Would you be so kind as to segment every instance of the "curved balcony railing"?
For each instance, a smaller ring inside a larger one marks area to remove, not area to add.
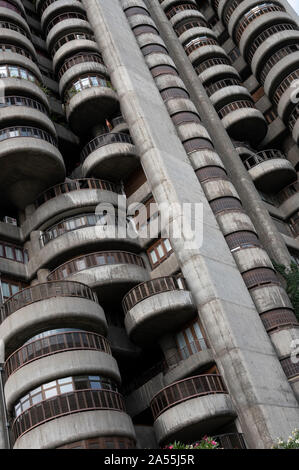
[[[91,300],[98,303],[97,297],[89,287],[79,282],[74,282],[63,281],[59,282],[50,282],[29,287],[19,292],[7,300],[0,308],[0,324],[13,313],[26,306],[40,301],[56,297],[76,297]]]
[[[212,84],[206,88],[206,92],[209,97],[211,96],[218,91],[221,90],[226,87],[231,86],[239,86],[241,85],[241,81],[238,79],[232,78],[228,78],[226,79],[220,80],[215,83]]]
[[[85,214],[80,214],[60,221],[55,225],[45,231],[40,237],[40,246],[43,247],[50,243],[52,241],[62,236],[67,233],[89,227],[102,226],[113,225],[117,225],[117,214],[109,215],[90,213]]]
[[[7,29],[17,32],[21,34],[31,40],[30,36],[27,31],[26,31],[18,25],[15,24],[8,21],[0,20],[0,28]],[[1,3],[0,5],[1,7]]]
[[[125,412],[125,406],[123,397],[117,392],[109,390],[82,390],[75,391],[54,397],[32,406],[17,417],[13,423],[12,428],[15,440],[24,434],[36,427],[47,422],[60,417],[86,411],[103,410],[112,410]]]
[[[267,332],[283,326],[289,325],[293,325],[298,328],[298,321],[294,313],[291,309],[285,309],[279,308],[281,309],[277,309],[265,312],[261,314],[261,319]]]
[[[21,47],[16,46],[12,44],[8,44],[0,43],[0,52],[11,52],[20,55],[29,59],[33,62],[37,62],[36,61],[35,57],[31,56],[33,55],[25,49]]]
[[[297,121],[299,117],[299,105],[297,105],[293,110],[289,117],[288,124],[290,129],[293,130]]]
[[[124,298],[122,303],[123,309],[125,314],[130,310],[137,304],[147,298],[160,293],[170,291],[187,289],[185,280],[183,278],[179,278],[179,280],[175,277],[162,277],[140,284],[132,289]]]
[[[292,44],[294,45],[289,45],[284,47],[280,49],[274,53],[272,55],[267,61],[264,67],[261,72],[260,77],[261,81],[264,83],[266,79],[267,76],[272,68],[282,59],[299,50],[299,45],[297,44]]]
[[[145,264],[142,257],[131,253],[119,251],[114,251],[109,252],[103,251],[79,257],[72,260],[66,263],[59,267],[51,273],[48,277],[48,281],[62,280],[76,273],[84,271],[84,270],[102,266],[122,264],[131,264],[145,268]]]
[[[87,157],[93,152],[98,149],[105,146],[116,143],[123,143],[134,144],[131,138],[128,134],[120,133],[115,133],[111,133],[103,134],[97,137],[90,142],[86,145],[81,153],[81,161],[84,162]]]
[[[208,59],[204,61],[198,65],[194,67],[195,70],[197,74],[200,74],[211,67],[218,65],[231,65],[231,63],[229,59],[228,58],[220,57],[216,57],[214,58]]]
[[[276,105],[278,105],[281,97],[285,91],[289,88],[292,82],[299,79],[299,69],[297,69],[289,74],[279,85],[276,89],[273,95],[273,100]]]
[[[45,114],[48,114],[45,106],[39,102],[33,99],[27,97],[17,96],[6,96],[1,99],[0,106],[0,108],[2,108],[14,106],[20,106],[29,107],[37,110]]]
[[[109,343],[106,338],[95,333],[76,331],[57,333],[46,337],[37,339],[27,343],[9,356],[5,363],[4,368],[6,380],[15,372],[33,361],[59,353],[67,351],[86,350],[100,351],[111,355],[111,349]]]
[[[51,52],[52,56],[54,56],[57,51],[65,44],[72,41],[77,40],[85,40],[94,41],[95,43],[95,38],[93,34],[84,32],[82,31],[78,31],[80,32],[73,32],[69,33],[62,37],[57,40],[53,46],[52,45]]]
[[[69,13],[64,13],[57,16],[50,21],[46,28],[46,35],[48,35],[51,29],[57,24],[65,20],[72,19],[77,19],[87,21],[87,17],[85,14],[76,12],[67,12]]]
[[[248,289],[252,289],[256,287],[262,286],[266,284],[279,285],[280,283],[276,274],[272,269],[268,268],[257,268],[246,272],[242,274],[243,279]]]
[[[112,119],[112,124],[113,128],[120,124],[126,123],[125,122],[124,118],[121,114],[120,116],[115,117],[117,118]]]
[[[23,138],[27,137],[39,139],[46,141],[56,147],[58,146],[57,141],[53,136],[43,130],[37,128],[29,127],[8,127],[10,128],[0,129],[0,142],[8,139],[19,138]]]
[[[243,17],[238,24],[236,30],[235,36],[238,43],[240,42],[241,38],[242,35],[246,28],[256,19],[262,15],[266,13],[277,12],[285,12],[285,9],[281,6],[273,4],[266,4],[264,5],[259,5],[255,7],[243,16]]]
[[[0,7],[4,7],[13,11],[17,13],[23,17],[25,20],[26,18],[26,17],[22,9],[21,9],[17,6],[11,2],[6,1],[4,0],[0,0]]]
[[[44,12],[49,6],[57,1],[58,0],[47,0],[43,2],[41,0],[38,6],[38,10],[41,17],[42,16]],[[82,1],[80,0],[76,0],[80,2]]]
[[[281,204],[283,203],[294,195],[299,193],[299,181],[296,182],[291,184],[281,190],[276,196],[279,203]]]
[[[239,109],[250,108],[255,108],[255,106],[253,102],[249,100],[240,100],[228,104],[221,108],[218,112],[219,117],[222,119],[231,112],[232,112]]]
[[[59,80],[60,80],[67,70],[78,64],[85,63],[98,63],[104,65],[104,62],[102,57],[101,54],[97,53],[80,53],[75,56],[71,57],[64,62],[57,75]]]
[[[209,27],[207,21],[201,18],[198,18],[198,19],[191,21],[190,20],[186,22],[182,25],[174,28],[176,33],[178,37],[188,30],[199,27],[203,27],[207,28]]]
[[[194,398],[206,395],[215,394],[219,393],[224,394],[228,393],[221,376],[217,374],[209,374],[207,375],[201,375],[179,381],[165,388],[154,397],[151,403],[151,409],[155,420],[163,413],[170,408],[188,400]]]
[[[68,105],[70,101],[74,96],[83,91],[90,88],[95,88],[100,87],[113,89],[111,82],[102,75],[98,73],[92,73],[88,74],[85,74],[74,80],[64,94],[64,102]]]
[[[219,45],[218,41],[212,38],[197,38],[199,39],[195,40],[194,41],[192,44],[184,46],[184,49],[187,55],[189,55],[195,50],[201,47],[212,45]]]
[[[117,194],[123,194],[121,186],[104,180],[89,178],[91,179],[85,178],[87,179],[82,179],[74,180],[70,182],[59,184],[51,188],[44,192],[39,196],[35,202],[35,207],[37,208],[50,200],[55,198],[72,192],[77,191],[92,189],[97,190],[108,191],[113,192]]]
[[[178,13],[179,13],[183,11],[192,10],[199,11],[198,7],[196,5],[192,4],[184,4],[180,5],[177,5],[172,7],[166,11],[166,15],[169,20]]]
[[[235,0],[232,2],[227,2],[227,6],[224,7],[223,12],[223,19],[226,24],[228,24],[229,20],[230,20],[231,16],[234,11],[240,4],[243,0]]]
[[[259,35],[257,37],[252,44],[249,50],[247,55],[250,62],[251,62],[254,54],[260,45],[265,42],[266,39],[279,32],[281,32],[289,30],[298,30],[298,27],[290,23],[284,23],[282,24],[278,24],[270,27],[265,30]]]
[[[266,150],[262,151],[250,156],[250,157],[243,161],[243,163],[247,169],[248,170],[249,170],[258,165],[268,160],[277,159],[286,159],[285,155],[279,150],[275,149],[268,149],[270,150]]]

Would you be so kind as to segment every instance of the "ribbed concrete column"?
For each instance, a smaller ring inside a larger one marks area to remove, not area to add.
[[[183,203],[195,204],[201,202],[204,208],[203,232],[205,237],[202,247],[198,238],[192,250],[187,248],[185,239],[170,238],[183,273],[194,296],[218,366],[223,376],[239,415],[249,445],[258,448],[270,447],[278,436],[287,437],[299,422],[298,404],[282,370],[270,341],[265,331],[240,274],[180,141],[170,118],[129,26],[118,0],[82,0],[85,6],[110,74],[113,85],[118,91],[122,113],[129,127],[155,198],[158,203],[178,204],[172,220],[176,228],[183,218],[181,208]]]
[[[8,434],[6,426],[5,405],[4,399],[3,382],[3,374],[2,369],[3,365],[0,359],[0,450],[3,449],[9,449]],[[0,340],[0,348],[1,350],[1,342]],[[2,356],[1,351],[0,351],[0,355]]]
[[[260,239],[272,259],[281,264],[290,265],[291,260],[290,255],[282,236],[277,229],[258,192],[250,176],[242,163],[239,155],[236,150],[208,96],[180,42],[177,37],[158,0],[144,0],[150,12],[153,19],[157,25],[160,33],[165,42],[169,52],[190,94],[191,99],[195,105],[202,120],[212,139],[216,149],[222,160],[235,186],[242,201],[244,207],[254,224]]]

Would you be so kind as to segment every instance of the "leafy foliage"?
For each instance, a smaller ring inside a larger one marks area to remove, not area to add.
[[[283,265],[272,262],[275,268],[283,277],[286,281],[286,291],[289,296],[294,308],[297,319],[299,320],[299,267],[296,263],[292,262],[289,268]]]
[[[277,444],[273,446],[273,449],[299,449],[299,430],[297,429],[295,429],[289,437],[287,441],[283,441],[282,439],[278,439],[278,440]]]

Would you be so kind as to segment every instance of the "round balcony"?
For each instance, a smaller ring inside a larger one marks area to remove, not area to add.
[[[116,94],[112,87],[111,82],[101,75],[92,73],[77,79],[66,92],[66,110],[67,118],[71,127],[75,134],[79,135],[83,135],[97,122],[115,114],[118,106],[118,99]]]
[[[243,141],[249,141],[252,145],[257,144],[265,137],[268,129],[267,124],[261,112],[255,108],[254,103],[250,100],[240,100],[229,103],[218,110],[218,114],[221,119],[223,124],[232,139]]]
[[[255,38],[251,46],[248,50],[247,55],[248,59],[251,63],[251,67],[254,74],[258,77],[260,76],[260,72],[263,67],[271,57],[275,53],[286,48],[296,46],[298,39],[299,32],[297,30],[295,25],[290,23],[281,23],[268,28]],[[287,53],[292,53],[290,49]]]
[[[0,179],[2,198],[17,207],[22,209],[35,200],[38,195],[51,184],[55,184],[64,179],[65,175],[65,169],[63,159],[57,147],[56,139],[50,134],[41,129],[30,127],[11,127],[0,130],[0,159],[2,169]]]
[[[247,57],[248,52],[252,45],[254,45],[256,38],[264,32],[276,24],[281,23],[290,23],[295,25],[295,19],[294,21],[290,18],[289,14],[285,12],[283,7],[276,5],[272,4],[272,6],[267,7],[264,14],[256,17],[252,23],[247,25],[243,31],[242,29],[244,25],[240,25],[239,32],[241,29],[242,33],[241,38],[239,43],[239,47],[242,54]],[[273,38],[273,43],[275,42],[275,38]]]
[[[43,102],[26,96],[9,95],[6,90],[6,96],[2,98],[0,105],[1,112],[0,119],[0,124],[2,128],[8,127],[10,125],[16,125],[19,121],[22,125],[33,126],[38,126],[53,135],[56,133],[55,126],[49,117],[47,108]]]
[[[88,366],[88,375],[98,375],[108,377],[120,384],[121,380],[120,375],[116,361],[112,355],[109,343],[104,337],[94,333],[76,330],[59,332],[62,330],[55,330],[55,333],[49,332],[42,335],[38,335],[38,339],[33,338],[10,356],[6,361],[4,366],[5,376],[5,396],[7,408],[10,410],[19,397],[26,394],[28,390],[33,390],[41,384],[51,382],[58,377],[75,376],[85,375]]]
[[[47,47],[53,56],[64,43],[64,38],[67,41],[76,39],[79,32],[80,35],[79,38],[83,37],[83,35],[87,35],[86,38],[91,40],[95,40],[94,37],[93,32],[89,23],[86,16],[80,14],[80,17],[65,17],[63,21],[59,22],[53,26],[47,35],[46,41]]]
[[[30,38],[30,30],[26,20],[26,16],[24,12],[23,5],[19,4],[17,5],[10,2],[2,1],[0,5],[0,16],[5,22],[9,21],[13,24],[19,25],[28,35]]]
[[[63,22],[68,19],[82,19],[80,18],[86,19],[86,15],[84,7],[80,0],[55,0],[57,1],[47,3],[47,6],[44,10],[41,16],[41,26],[47,36],[52,28],[56,25]]]
[[[279,150],[269,149],[252,155],[243,162],[254,182],[257,188],[265,192],[274,192],[278,191],[287,185],[297,180],[297,173],[293,166]]]
[[[117,134],[121,133],[121,134],[130,132],[129,131],[129,128],[127,123],[122,115],[120,115],[112,119],[113,133]]]
[[[123,300],[123,308],[125,315],[125,324],[127,332],[130,338],[134,343],[142,345],[154,341],[166,333],[177,329],[196,316],[196,309],[191,294],[188,290],[183,280],[178,280],[173,277],[163,277],[146,282],[135,287],[129,292]]]
[[[277,199],[280,204],[280,208],[283,213],[288,218],[292,216],[299,208],[299,182],[297,181],[290,185],[283,188],[277,195]]]
[[[22,230],[26,239],[32,231],[38,228],[42,231],[45,226],[49,226],[49,222],[54,223],[58,222],[61,217],[61,213],[65,217],[92,209],[95,209],[100,204],[117,207],[124,198],[121,186],[107,181],[98,179],[86,178],[87,179],[70,180],[52,187],[40,194],[34,202],[35,210],[25,221],[22,225]]]
[[[0,308],[0,333],[5,345],[7,355],[11,354],[29,339],[43,331],[55,328],[78,328],[90,331],[94,331],[100,334],[105,334],[107,330],[107,326],[104,312],[98,303],[96,296],[90,288],[82,283],[62,281],[60,282],[50,282],[33,286],[19,292],[7,300]]]
[[[223,381],[220,375],[201,375],[179,381],[165,388],[154,397],[151,403],[151,407],[155,422],[154,426],[157,438],[160,445],[175,441],[188,442],[193,442],[198,439],[198,436],[209,434],[210,435],[218,428],[227,424],[235,419],[236,413]]]
[[[51,281],[64,279],[81,281],[95,290],[102,301],[109,299],[120,299],[135,285],[148,280],[149,275],[142,257],[132,253],[117,251],[110,251],[108,252],[99,252],[79,257],[72,260],[59,267],[49,275],[48,280]]]
[[[113,133],[100,135],[90,142],[87,145],[83,150],[81,156],[81,160],[83,164],[82,171],[85,176],[92,176],[96,177],[107,178],[113,181],[118,181],[124,179],[137,168],[139,160],[134,144],[131,138],[128,134]]]
[[[51,269],[71,258],[81,255],[87,251],[103,249],[108,250],[126,250],[137,252],[141,249],[139,239],[131,224],[126,221],[126,216],[125,212],[116,214],[116,210],[112,208],[111,214],[108,207],[107,214],[103,214],[103,210],[99,213],[83,213],[61,220],[56,224],[44,231],[40,238],[39,243],[40,251],[28,261],[28,273],[31,276],[43,267]]]
[[[12,429],[14,440],[14,449],[53,449],[75,441],[110,435],[130,438],[135,440],[134,428],[130,417],[126,414],[124,399],[120,393],[112,390],[99,390],[85,389],[62,394],[34,405],[13,420]]]
[[[35,63],[37,61],[37,57],[35,49],[26,30],[12,23],[4,22],[1,18],[0,25],[1,51],[6,51],[6,50],[26,55],[32,59]]]
[[[91,62],[96,63],[104,64],[102,56],[98,51],[98,48],[96,42],[85,39],[80,40],[73,40],[68,42],[59,48],[55,55],[53,59],[53,67],[57,74],[58,80],[61,80],[62,76],[69,70],[76,65],[82,64]],[[84,72],[82,70],[81,74]]]

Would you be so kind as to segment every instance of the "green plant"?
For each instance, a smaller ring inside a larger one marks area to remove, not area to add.
[[[289,437],[287,441],[283,441],[281,438],[277,439],[277,444],[276,444],[271,448],[276,449],[299,449],[299,430],[297,429],[295,429]]]
[[[273,264],[277,272],[282,275],[286,282],[286,291],[289,296],[294,308],[297,319],[299,320],[299,267],[296,263],[292,262],[289,268],[283,265],[277,263],[273,261]]]

